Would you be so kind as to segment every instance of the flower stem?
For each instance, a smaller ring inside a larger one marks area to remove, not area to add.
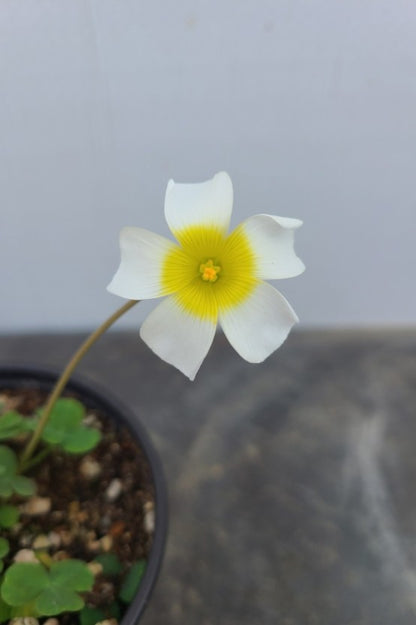
[[[77,350],[61,374],[50,394],[47,401],[38,424],[23,452],[20,461],[20,466],[26,466],[35,450],[56,401],[60,396],[74,370],[82,358],[101,335],[117,320],[126,312],[136,304],[139,300],[129,300],[92,333]]]

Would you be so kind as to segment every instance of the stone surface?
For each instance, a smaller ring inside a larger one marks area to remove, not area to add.
[[[154,356],[134,334],[114,332],[102,338],[82,363],[79,373],[110,389],[135,411],[149,431],[163,460],[170,490],[170,532],[164,565],[154,594],[142,621],[143,625],[373,625],[414,625],[416,614],[416,330],[380,332],[340,332],[308,331],[293,333],[285,345],[264,364],[251,366],[240,359],[219,335],[194,384]],[[0,337],[0,361],[62,366],[81,341],[80,335]]]

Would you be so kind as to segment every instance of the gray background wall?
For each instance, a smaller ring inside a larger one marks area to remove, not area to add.
[[[415,322],[416,130],[416,3],[411,0],[144,0],[0,0],[0,285],[1,291],[0,332],[93,327],[122,302],[104,290],[118,264],[118,230],[124,225],[137,225],[168,234],[163,218],[163,196],[168,177],[185,182],[205,180],[222,168],[231,174],[235,189],[234,224],[252,213],[265,212],[302,218],[305,222],[296,246],[308,269],[302,277],[279,284],[305,325],[409,324]],[[124,327],[138,326],[139,309],[123,320]]]

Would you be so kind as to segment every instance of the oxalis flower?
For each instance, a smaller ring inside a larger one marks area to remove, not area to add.
[[[176,367],[193,380],[211,345],[219,322],[232,347],[246,360],[255,363],[262,361],[283,343],[293,325],[298,319],[294,311],[282,294],[264,280],[294,277],[304,271],[304,266],[293,250],[294,231],[302,224],[301,220],[262,214],[249,218],[228,234],[233,201],[232,179],[224,172],[220,172],[206,182],[195,184],[168,183],[165,198],[165,218],[177,243],[144,229],[133,227],[123,228],[120,234],[121,263],[107,290],[124,298],[139,300],[167,296],[150,314],[142,324],[140,335],[147,345],[161,358]]]

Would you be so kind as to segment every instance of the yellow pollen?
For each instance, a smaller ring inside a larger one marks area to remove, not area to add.
[[[219,272],[221,271],[221,267],[217,265],[214,265],[213,259],[209,259],[206,263],[202,263],[199,268],[199,271],[203,280],[207,282],[211,282],[212,283],[217,281]]]
[[[237,307],[251,295],[258,284],[256,256],[243,227],[238,227],[227,236],[222,230],[214,226],[194,225],[174,233],[180,245],[173,245],[165,256],[161,270],[162,295],[172,295],[180,308],[193,316],[216,323],[219,315]]]

